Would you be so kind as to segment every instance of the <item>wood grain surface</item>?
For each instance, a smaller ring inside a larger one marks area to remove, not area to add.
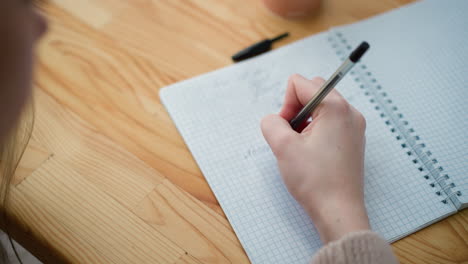
[[[248,259],[197,165],[158,98],[158,90],[162,87],[231,64],[230,55],[254,42],[289,30],[291,37],[275,46],[281,46],[336,25],[354,22],[410,2],[405,0],[325,0],[317,13],[305,19],[290,21],[272,15],[261,5],[260,0],[136,0],[128,1],[106,0],[53,0],[41,7],[50,20],[50,32],[41,42],[38,53],[35,87],[36,121],[33,136],[12,186],[9,213],[11,220],[10,231],[15,238],[43,261],[49,263],[69,262],[78,263],[248,263]],[[468,263],[468,211],[466,210],[392,244],[402,263]]]

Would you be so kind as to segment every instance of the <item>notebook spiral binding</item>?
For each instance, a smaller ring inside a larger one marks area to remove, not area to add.
[[[457,207],[462,206],[457,197],[463,194],[459,191],[454,191],[455,184],[450,181],[450,176],[444,172],[443,167],[438,164],[438,160],[432,156],[432,152],[426,149],[426,145],[422,142],[420,137],[404,118],[403,114],[399,112],[397,107],[389,97],[377,80],[364,63],[358,63],[350,73],[368,98],[370,102],[374,105],[374,109],[379,112],[380,116],[393,134],[395,134],[395,139],[400,142],[401,146],[405,151],[407,155],[415,165],[420,174],[427,180],[430,187],[435,189],[435,194],[441,197],[441,202],[447,204],[450,200]],[[335,29],[330,33],[328,40],[337,55],[343,62],[352,50],[352,46],[348,44],[347,40],[340,31]]]

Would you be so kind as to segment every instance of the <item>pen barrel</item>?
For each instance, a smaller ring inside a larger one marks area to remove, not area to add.
[[[262,41],[252,45],[246,48],[232,56],[232,60],[236,62],[244,60],[261,54],[270,50],[272,46],[272,41],[268,39],[266,39]]]
[[[312,113],[315,109],[322,101],[326,96],[346,74],[354,65],[355,63],[347,59],[338,69],[324,85],[320,89],[313,97],[302,109],[290,122],[291,127],[295,130],[306,120],[310,117]]]

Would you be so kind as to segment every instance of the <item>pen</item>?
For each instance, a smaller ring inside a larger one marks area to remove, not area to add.
[[[290,35],[288,34],[290,33],[285,33],[271,39],[266,39],[256,43],[240,51],[231,57],[234,62],[237,62],[253,57],[271,50],[272,45],[273,43],[282,39]]]
[[[369,44],[366,42],[362,42],[350,55],[342,64],[330,78],[325,82],[319,90],[313,97],[301,110],[290,122],[290,126],[295,130],[306,120],[310,117],[311,114],[315,109],[321,102],[325,97],[337,84],[346,74],[359,60],[363,55],[369,48]]]

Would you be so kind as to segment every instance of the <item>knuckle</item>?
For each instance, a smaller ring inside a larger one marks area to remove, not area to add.
[[[292,136],[290,134],[286,133],[282,133],[278,135],[277,136],[276,143],[277,147],[281,148],[282,149],[291,144],[292,142]]]
[[[272,130],[272,127],[277,116],[276,114],[268,114],[261,119],[260,124],[262,131]]]
[[[295,83],[300,77],[300,75],[298,74],[294,74],[290,75],[288,79],[288,83]]]
[[[291,145],[293,142],[293,136],[287,133],[283,133],[278,135],[277,134],[276,138],[271,147],[276,157],[279,159],[283,157],[287,151],[287,150]]]
[[[267,128],[268,123],[271,115],[266,115],[268,116],[263,117],[261,120],[260,124],[262,131],[265,131]]]
[[[337,113],[341,115],[345,115],[350,114],[351,111],[351,107],[347,101],[342,97],[338,95],[337,96],[333,96],[331,99],[331,103],[333,107],[333,108]]]
[[[322,78],[322,77],[317,76],[316,78],[315,76],[312,80],[312,82],[317,83],[315,84],[323,85],[321,84],[325,83],[325,79]]]
[[[356,113],[356,121],[358,125],[359,128],[363,130],[367,129],[366,128],[366,120],[363,114],[358,111],[356,111],[357,115]]]

